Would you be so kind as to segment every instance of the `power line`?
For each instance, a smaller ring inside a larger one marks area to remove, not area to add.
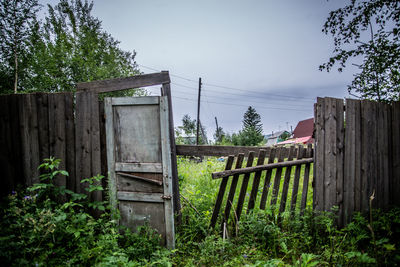
[[[293,109],[281,108],[273,107],[269,107],[253,106],[253,107],[261,109],[267,109],[282,110],[297,111],[306,112],[310,112],[307,110]],[[248,105],[234,104],[225,103],[209,101],[209,103],[225,105],[235,106],[239,106],[248,107]],[[174,96],[175,98],[192,101],[197,102],[197,100],[186,98]]]
[[[312,98],[297,96],[285,95],[268,93],[251,90],[248,90],[237,88],[209,83],[203,83],[203,85],[213,87],[225,89],[240,91],[256,94],[262,94],[262,95],[279,97],[288,98],[294,98],[297,102],[299,98],[302,99],[307,99],[310,101],[314,101],[314,99]],[[188,81],[195,83],[197,83],[197,81],[193,79],[187,78],[179,75],[171,74],[170,72],[170,76],[171,76]],[[159,72],[161,70],[158,70],[154,68],[139,64],[137,64],[138,66],[151,70]]]
[[[239,96],[243,98],[253,98],[257,99],[264,98],[270,101],[286,101],[284,102],[291,101],[308,103],[313,102],[313,101],[306,100],[288,99],[279,99],[267,98],[264,96],[257,96],[249,95],[237,94],[230,92],[229,91],[229,95],[234,95]],[[187,88],[193,90],[197,90],[196,88],[172,82],[171,84],[175,85],[179,87]],[[207,92],[215,94],[219,94],[222,92],[219,92],[207,90]],[[228,99],[230,98],[215,96],[211,96],[213,97],[224,98]],[[204,91],[206,91],[205,89]],[[185,93],[187,93],[186,91]],[[188,94],[190,94],[189,92]],[[232,99],[231,97],[230,99]]]
[[[269,104],[281,106],[287,106],[287,104],[285,105],[277,103],[268,103],[268,101],[260,101],[252,100],[248,102],[250,102],[252,103]],[[243,99],[239,99],[231,98],[216,96],[212,96],[212,98],[217,98],[222,100],[233,101],[238,101],[243,102]],[[185,92],[178,90],[174,89],[173,94],[192,95],[194,96],[197,95],[197,94],[189,92]],[[306,108],[310,106],[311,105],[302,105],[290,104],[290,106],[293,106]],[[206,96],[206,91],[204,90],[205,101],[208,103],[210,98],[207,94]]]

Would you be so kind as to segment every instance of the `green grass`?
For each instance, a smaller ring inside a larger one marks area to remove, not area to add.
[[[219,225],[214,229],[209,228],[211,216],[221,180],[212,180],[211,173],[225,169],[225,162],[220,162],[213,158],[208,158],[199,163],[180,157],[178,163],[182,209],[182,223],[176,227],[176,249],[170,251],[160,246],[158,233],[146,226],[136,233],[129,233],[115,222],[119,215],[105,202],[92,202],[83,194],[78,194],[55,186],[47,181],[58,175],[66,175],[66,172],[56,170],[59,162],[53,159],[41,165],[52,171],[42,176],[42,183],[34,185],[24,192],[13,192],[0,207],[0,261],[8,266],[262,266],[396,266],[400,264],[400,208],[394,208],[384,213],[380,211],[372,210],[373,220],[369,222],[364,215],[356,214],[349,225],[342,229],[335,228],[335,213],[314,214],[311,208],[312,200],[311,176],[307,200],[307,208],[303,216],[299,216],[300,193],[298,197],[295,215],[285,212],[281,217],[277,212],[277,207],[270,207],[271,194],[269,193],[266,210],[258,209],[264,177],[261,178],[256,207],[252,212],[247,213],[247,195],[244,209],[239,223],[235,226],[231,217],[227,237],[222,237]],[[102,190],[94,184],[102,177],[98,176],[85,180],[89,183],[88,190]],[[294,176],[294,169],[291,177],[286,208],[289,208]],[[93,209],[105,210],[100,219],[91,216]],[[61,194],[67,194],[69,201],[62,203],[54,200]],[[237,198],[241,185],[240,177],[236,193]],[[300,180],[298,192],[302,192],[302,180]],[[251,181],[246,192],[250,195]],[[281,188],[277,203],[281,201]],[[280,183],[282,187],[285,168]]]

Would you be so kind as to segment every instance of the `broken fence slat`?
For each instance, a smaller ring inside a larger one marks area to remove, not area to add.
[[[303,164],[311,163],[313,162],[313,158],[308,158],[306,159],[297,160],[291,161],[274,163],[270,164],[251,167],[248,167],[240,169],[231,170],[227,170],[220,172],[216,172],[212,173],[212,177],[213,179],[217,179],[232,176],[230,175],[241,174],[251,173],[253,172],[267,170],[276,168],[285,167],[295,166]]]

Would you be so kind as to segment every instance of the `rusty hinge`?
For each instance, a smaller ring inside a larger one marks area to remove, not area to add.
[[[166,199],[170,200],[172,197],[169,195],[165,195],[161,196],[162,199]]]

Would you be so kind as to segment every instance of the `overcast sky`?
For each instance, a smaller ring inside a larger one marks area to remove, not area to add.
[[[104,29],[120,42],[120,47],[125,50],[135,50],[137,54],[136,60],[144,74],[166,69],[170,72],[172,83],[173,108],[175,125],[180,125],[184,113],[196,119],[198,78],[202,78],[201,116],[200,120],[205,125],[210,139],[215,130],[215,116],[224,130],[231,133],[241,129],[243,115],[249,105],[253,106],[261,116],[265,134],[294,127],[298,121],[313,117],[313,104],[318,96],[348,97],[346,86],[351,81],[354,69],[346,69],[342,74],[335,71],[328,73],[319,71],[318,66],[326,61],[333,51],[332,38],[321,33],[322,26],[330,11],[345,5],[349,1],[303,0],[280,1],[258,0],[184,0],[180,1],[168,0],[95,0],[93,14],[101,20]],[[153,94],[159,94],[159,88],[154,88],[149,91]]]

